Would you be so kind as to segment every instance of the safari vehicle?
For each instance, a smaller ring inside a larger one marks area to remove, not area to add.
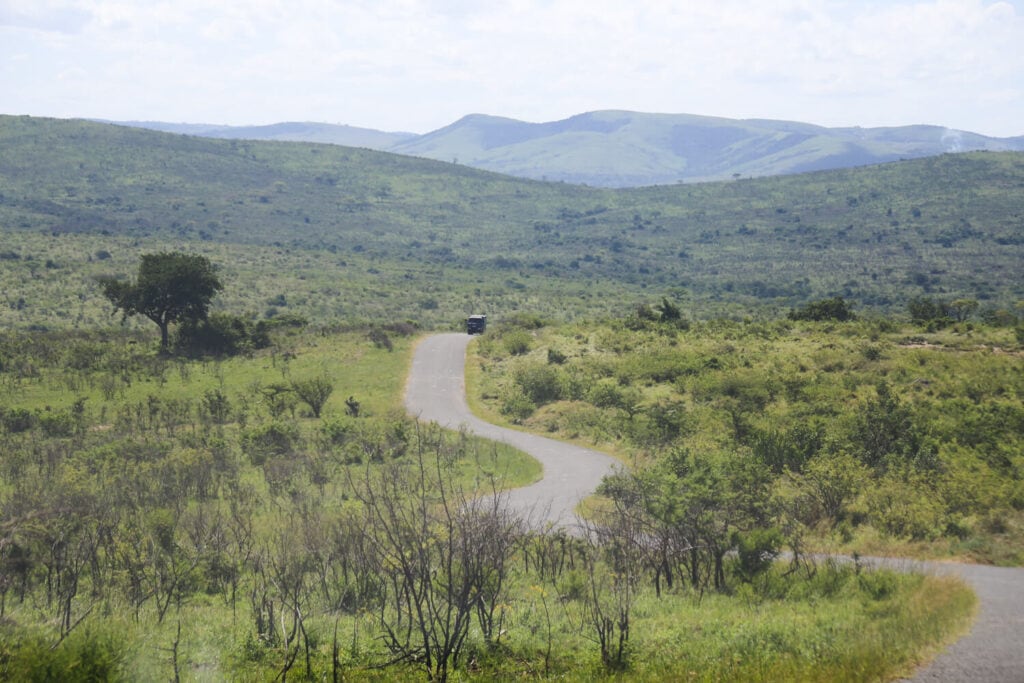
[[[471,315],[467,318],[466,323],[467,333],[471,335],[476,334],[481,334],[485,331],[487,319],[486,315]]]

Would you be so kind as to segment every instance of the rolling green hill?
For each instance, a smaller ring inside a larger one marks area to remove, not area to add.
[[[1010,307],[1024,296],[1021,268],[1024,254],[1024,155],[1017,153],[957,154],[864,168],[703,184],[616,190],[516,179],[454,164],[331,145],[207,139],[97,123],[0,116],[0,220],[3,285],[0,324],[18,326],[73,321],[85,325],[105,318],[92,275],[132,273],[139,252],[178,247],[205,253],[225,267],[229,282],[224,304],[260,313],[283,295],[293,310],[326,319],[358,317],[412,318],[431,325],[453,322],[469,311],[505,312],[526,309],[561,318],[623,309],[637,301],[684,295],[688,313],[771,314],[817,297],[843,295],[860,307],[901,311],[910,296],[973,297],[985,307]]]
[[[489,116],[472,115],[436,132],[398,142],[390,151],[449,161],[455,159],[470,166],[522,177],[614,187],[628,187],[785,174],[859,166],[968,150],[1024,150],[1024,140],[991,138],[935,126],[910,126],[895,128],[827,128],[804,123],[766,120],[738,120],[680,114],[653,114],[622,111],[601,111],[582,114],[560,121],[536,124]]]
[[[552,122],[530,123],[502,117],[473,114],[439,130],[422,135],[380,132],[342,126],[291,123],[257,127],[207,126],[153,123],[132,124],[161,130],[213,137],[324,142],[363,147],[457,163],[519,177],[609,187],[630,187],[786,174],[851,167],[965,151],[1024,151],[1024,138],[995,138],[930,125],[878,128],[830,128],[798,122],[771,120],[741,120],[682,114],[658,114],[623,111],[595,111]]]

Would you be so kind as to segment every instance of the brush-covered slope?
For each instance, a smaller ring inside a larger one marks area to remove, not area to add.
[[[692,312],[779,310],[816,298],[841,294],[863,308],[902,310],[910,296],[973,297],[985,307],[1009,307],[1024,297],[1024,155],[1017,153],[957,154],[863,168],[711,183],[615,190],[524,180],[442,162],[330,145],[206,139],[79,121],[0,116],[0,229],[3,239],[6,305],[29,304],[51,277],[56,291],[96,251],[107,241],[140,250],[172,247],[206,250],[229,264],[242,263],[254,249],[270,250],[282,260],[261,275],[253,265],[247,275],[289,282],[294,295],[305,288],[309,299],[343,296],[337,282],[358,283],[359,294],[325,310],[448,319],[476,309],[491,312],[527,308],[565,317],[686,291]],[[63,249],[59,258],[49,254],[50,243]],[[16,246],[30,236],[36,247]],[[73,249],[80,238],[91,247]],[[42,267],[50,259],[61,268]]]

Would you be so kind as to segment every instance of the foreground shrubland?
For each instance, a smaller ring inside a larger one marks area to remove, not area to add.
[[[662,412],[650,413],[646,403],[657,384],[580,381],[605,407],[641,424],[642,468],[608,480],[583,534],[533,530],[507,512],[495,490],[539,477],[535,462],[514,451],[411,421],[398,406],[411,345],[406,328],[334,331],[272,328],[267,346],[233,358],[190,359],[153,353],[152,338],[131,333],[6,335],[0,338],[0,511],[0,678],[32,680],[482,680],[530,678],[666,680],[852,680],[893,676],[965,626],[974,599],[962,584],[868,569],[858,563],[837,563],[805,554],[794,523],[777,516],[772,480],[755,461],[718,445],[710,458],[670,445],[693,432],[674,422],[689,413],[678,394],[656,395]],[[550,365],[534,331],[525,331],[521,361],[543,352],[544,365],[569,374],[576,351],[557,345]],[[671,533],[658,511],[671,509],[689,537]],[[786,546],[797,552],[781,563],[771,562]],[[483,339],[481,349],[501,343],[501,335]],[[740,383],[738,394],[760,391]]]

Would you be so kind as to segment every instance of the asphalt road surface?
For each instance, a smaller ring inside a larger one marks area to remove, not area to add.
[[[452,429],[464,427],[473,433],[492,440],[506,443],[530,454],[542,464],[544,471],[543,478],[532,485],[510,491],[507,498],[511,507],[532,523],[571,527],[578,522],[574,509],[578,502],[594,491],[604,475],[611,472],[617,461],[606,454],[527,433],[495,426],[476,417],[469,411],[465,397],[464,364],[466,347],[471,337],[465,334],[440,334],[423,339],[417,347],[406,389],[405,405],[411,414],[426,422],[434,422]]]
[[[428,336],[417,347],[406,389],[406,406],[409,412],[420,419],[454,429],[464,428],[477,435],[509,444],[530,454],[543,464],[544,474],[540,482],[509,492],[509,501],[512,507],[534,523],[571,527],[579,522],[574,512],[578,502],[595,490],[603,476],[617,466],[614,458],[600,452],[493,425],[476,418],[468,409],[465,397],[464,369],[466,348],[471,336],[454,333]],[[934,573],[959,575],[973,587],[979,598],[980,611],[971,631],[908,680],[932,683],[1024,683],[1024,569],[959,564],[890,560],[884,562],[902,568]]]

